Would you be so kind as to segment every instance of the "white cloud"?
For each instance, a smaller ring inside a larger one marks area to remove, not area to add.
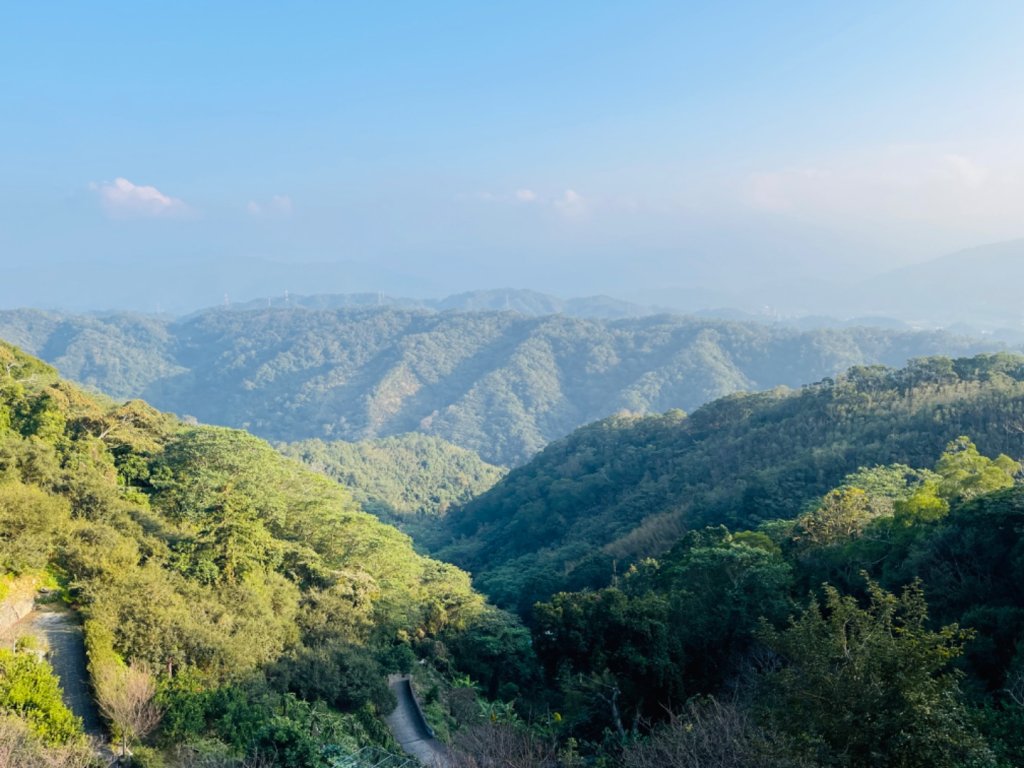
[[[565,215],[570,216],[579,216],[586,212],[586,200],[578,193],[572,189],[566,189],[562,195],[554,200],[553,204],[555,208]]]
[[[587,201],[577,192],[570,188],[557,195],[543,194],[529,188],[519,188],[512,192],[494,193],[486,191],[477,194],[476,198],[490,203],[513,204],[526,204],[535,205],[542,209],[552,210],[566,216],[578,216],[584,214],[587,209]]]
[[[98,196],[105,212],[112,217],[168,217],[180,215],[189,211],[188,207],[182,200],[166,195],[153,186],[137,185],[122,177],[118,177],[112,182],[91,183],[90,187]]]
[[[262,203],[254,201],[249,201],[246,208],[249,214],[255,216],[276,216],[280,217],[292,215],[293,207],[293,203],[290,197],[285,195],[275,195],[268,202]]]
[[[1012,231],[1024,216],[1024,155],[1011,147],[989,152],[955,151],[939,145],[904,145],[877,148],[861,152],[822,158],[808,165],[748,174],[740,184],[740,199],[749,207],[761,212],[803,218],[838,219],[863,222],[917,222],[938,225],[996,226]]]
[[[956,154],[947,154],[942,158],[951,177],[962,184],[966,189],[977,189],[983,186],[991,176],[990,171],[970,158]]]

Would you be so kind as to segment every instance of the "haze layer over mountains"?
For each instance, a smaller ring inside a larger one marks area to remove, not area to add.
[[[30,307],[92,312],[98,310],[185,314],[205,306],[230,305],[234,310],[273,307],[341,308],[360,306],[468,310],[511,310],[533,315],[550,314],[608,318],[633,317],[663,312],[708,314],[734,319],[798,323],[807,328],[852,320],[865,325],[905,324],[915,327],[951,327],[966,332],[994,332],[1013,339],[1024,333],[1024,322],[1015,287],[1024,281],[1024,240],[1013,240],[964,250],[894,269],[881,266],[853,274],[823,276],[784,259],[769,269],[751,269],[744,260],[728,253],[679,251],[653,265],[641,261],[619,276],[599,264],[580,270],[578,281],[548,281],[527,269],[508,275],[507,285],[544,284],[543,291],[516,288],[474,289],[471,285],[444,299],[432,298],[465,283],[457,275],[445,283],[415,272],[401,272],[379,265],[346,261],[294,262],[235,257],[192,261],[172,256],[165,260],[98,262],[88,259],[53,267],[45,283],[31,278],[31,264],[13,264],[0,288],[0,307],[12,309]],[[453,269],[447,257],[438,257],[437,272],[446,274]],[[590,287],[602,295],[565,299],[550,295],[579,296]]]

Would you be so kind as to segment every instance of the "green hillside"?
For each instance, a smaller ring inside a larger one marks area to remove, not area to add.
[[[484,462],[475,454],[436,437],[411,433],[404,435],[356,442],[310,440],[278,446],[279,451],[336,480],[348,488],[366,511],[415,535],[420,530],[431,530],[453,505],[461,505],[488,490],[505,475],[504,470]]]
[[[152,382],[184,373],[185,369],[173,361],[174,342],[168,319],[132,313],[118,313],[102,315],[73,315],[35,310],[9,310],[0,312],[0,338],[54,365],[64,377],[117,398],[139,398]]]
[[[159,712],[160,726],[149,737],[185,765],[240,765],[244,757],[262,765],[325,766],[323,747],[351,751],[371,744],[395,748],[377,715],[393,706],[386,674],[408,670],[418,655],[443,653],[447,642],[462,649],[464,657],[481,656],[480,643],[493,641],[486,626],[514,630],[514,622],[488,607],[457,568],[417,555],[404,535],[361,510],[346,488],[279,455],[268,444],[243,432],[217,427],[189,426],[136,400],[121,404],[86,394],[57,377],[55,370],[5,344],[0,348],[0,577],[49,579],[84,620],[90,670],[100,706],[110,715],[115,736],[144,737],[148,731],[117,719],[104,704],[132,695],[144,696],[130,712]],[[72,743],[79,739],[63,713],[9,701],[0,683],[0,716],[13,714],[46,742]],[[43,674],[18,666],[17,675]]]
[[[499,603],[524,609],[560,590],[602,586],[634,561],[666,551],[685,531],[711,523],[750,527],[767,520],[795,517],[807,504],[859,467],[898,462],[915,466],[928,465],[949,441],[962,434],[971,434],[984,454],[1024,455],[1024,357],[999,355],[957,359],[931,358],[898,370],[865,366],[798,390],[778,389],[764,393],[730,396],[706,405],[688,417],[679,411],[648,417],[618,416],[592,424],[553,444],[526,465],[513,471],[487,494],[448,514],[445,540],[435,538],[432,551],[472,572],[478,586]]]
[[[563,732],[602,743],[604,752],[626,766],[737,766],[873,768],[879,766],[1011,768],[1024,762],[1024,600],[1019,589],[1024,559],[1024,490],[1018,483],[1022,466],[1006,456],[984,457],[965,436],[951,442],[929,469],[894,465],[861,470],[810,504],[802,515],[749,530],[713,526],[691,531],[659,558],[645,560],[603,589],[558,594],[534,609],[534,640]]]
[[[1024,454],[1024,357],[931,358],[901,369],[861,368],[802,389],[725,397],[692,413],[606,419],[559,441],[478,498],[438,518],[448,553],[478,569],[478,583],[503,602],[521,607],[531,629],[484,603],[462,570],[415,554],[407,537],[364,512],[347,489],[239,431],[186,424],[135,400],[121,404],[81,392],[44,363],[0,344],[0,587],[15,579],[48,580],[85,622],[90,674],[102,707],[143,765],[326,768],[369,746],[378,756],[396,748],[377,715],[391,706],[386,674],[414,669],[430,720],[450,739],[455,765],[771,766],[775,768],[926,766],[1009,768],[1024,759],[1024,613],[1018,588],[1024,560],[1020,455]],[[47,664],[25,650],[0,653],[0,744],[11,744],[22,764],[83,765],[80,726],[59,703]],[[407,509],[422,509],[426,487],[396,497],[397,475],[432,463],[429,484],[482,465],[431,438],[414,436],[361,446],[292,446],[342,469],[347,460],[379,495]],[[112,703],[127,690],[142,704],[120,720]]]
[[[679,408],[689,411],[728,393],[801,385],[864,364],[904,365],[909,358],[933,354],[960,355],[996,349],[991,343],[966,340],[944,333],[852,328],[802,331],[787,327],[663,315],[631,319],[605,320],[553,315],[536,317],[507,312],[440,312],[383,307],[341,310],[269,309],[246,311],[210,311],[178,320],[129,315],[65,316],[29,311],[0,312],[0,338],[13,340],[57,366],[63,375],[117,397],[142,397],[157,407],[208,423],[245,428],[267,439],[287,442],[313,438],[352,441],[415,432],[437,436],[478,453],[486,462],[512,467],[583,424],[623,411],[643,413]]]

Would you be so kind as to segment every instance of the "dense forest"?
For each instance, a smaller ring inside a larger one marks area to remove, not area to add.
[[[462,570],[415,554],[407,537],[362,511],[344,487],[281,456],[265,442],[237,430],[187,425],[136,400],[120,404],[87,394],[57,377],[53,368],[0,343],[0,599],[13,591],[46,585],[83,623],[93,690],[114,737],[134,747],[137,765],[215,765],[318,766],[371,745],[393,753],[397,747],[378,716],[394,706],[386,675],[410,670],[417,658],[432,659],[431,669],[483,678],[498,669],[488,653],[515,659],[499,637],[523,638],[515,619],[486,605]],[[0,756],[12,765],[75,765],[88,758],[80,724],[61,703],[53,676],[28,643],[23,652],[0,651]],[[447,647],[460,648],[461,668],[453,664]]]
[[[433,436],[412,433],[404,435],[356,442],[310,440],[276,446],[281,452],[332,478],[349,488],[364,510],[407,531],[417,539],[416,531],[431,531],[450,508],[467,502],[489,489],[505,475],[504,470],[484,462],[474,453]]]
[[[471,568],[479,586],[493,598],[520,611],[530,629],[535,662],[527,656],[477,685],[497,700],[487,705],[489,722],[468,725],[452,735],[455,765],[807,768],[818,766],[1015,766],[1024,763],[1024,607],[1018,583],[1024,575],[1024,496],[1020,458],[1024,453],[1024,356],[1000,355],[921,359],[901,369],[862,367],[804,388],[722,398],[687,416],[680,411],[649,417],[618,416],[578,430],[421,534],[455,539],[439,552]]]
[[[810,501],[859,467],[898,462],[916,466],[927,465],[950,440],[969,433],[984,453],[1024,456],[1024,357],[1000,354],[957,359],[926,358],[901,369],[857,366],[844,374],[794,391],[782,388],[756,394],[737,394],[712,402],[688,416],[677,410],[658,416],[617,416],[592,424],[549,446],[529,464],[514,470],[491,491],[450,513],[428,544],[432,552],[471,571],[478,585],[499,603],[528,611],[534,602],[561,590],[605,586],[617,571],[645,557],[660,555],[688,530],[710,523],[751,528],[763,521],[794,517]]]
[[[413,432],[435,435],[477,453],[488,463],[510,466],[522,463],[550,442],[584,424],[618,412],[660,412],[674,407],[690,410],[728,393],[800,385],[864,364],[902,365],[910,358],[935,354],[960,355],[995,349],[990,342],[971,341],[944,333],[854,328],[802,331],[787,327],[663,315],[619,320],[577,318],[561,315],[535,317],[509,312],[441,312],[383,307],[333,310],[275,309],[205,312],[179,320],[125,314],[68,316],[27,310],[0,312],[0,336],[45,359],[67,377],[116,397],[141,397],[157,407],[214,424],[244,428],[273,441],[315,439],[352,441]]]
[[[626,766],[641,768],[765,767],[1014,766],[1024,765],[1024,600],[1019,589],[1024,567],[1024,490],[1019,484],[1021,465],[1007,456],[986,457],[963,435],[948,445],[931,468],[877,466],[855,472],[792,519],[765,522],[753,529],[694,528],[657,559],[644,559],[602,589],[558,594],[534,607],[533,634],[551,707],[559,713],[554,729]],[[541,752],[550,743],[534,730],[532,745]]]
[[[0,3],[0,768],[1024,768],[1024,140],[1024,0],[979,2],[328,2],[31,2]]]
[[[434,537],[458,536],[444,551],[479,568],[478,585],[523,618],[490,606],[456,567],[415,554],[407,537],[361,510],[350,490],[240,431],[185,423],[138,401],[119,403],[81,391],[42,362],[0,344],[0,600],[19,589],[43,590],[84,623],[90,680],[108,730],[142,768],[333,768],[399,764],[397,746],[380,716],[395,704],[385,681],[391,672],[412,672],[429,723],[448,746],[451,766],[690,768],[1010,767],[1024,763],[1024,485],[1024,358],[1005,355],[920,360],[901,370],[865,366],[800,390],[729,396],[693,412],[607,419],[559,441],[475,500],[459,505],[471,482],[486,487],[499,473],[451,446],[419,435],[356,446],[313,443],[283,448],[354,482],[393,515],[432,518]],[[85,766],[94,758],[47,662],[26,638],[0,654],[0,758],[12,765]],[[441,466],[401,494],[396,475],[433,461]]]

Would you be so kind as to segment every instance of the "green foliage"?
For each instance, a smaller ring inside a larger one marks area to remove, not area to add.
[[[626,749],[622,758],[651,760],[653,765],[726,764],[756,744],[750,765],[924,766],[1017,765],[1024,753],[1024,609],[1019,588],[1024,575],[1024,486],[992,491],[971,498],[952,484],[949,500],[938,495],[940,481],[953,477],[969,489],[980,475],[1006,482],[988,469],[1012,463],[969,455],[972,473],[950,472],[949,455],[970,450],[964,437],[941,455],[935,472],[896,465],[857,470],[797,517],[733,534],[720,526],[689,533],[659,559],[641,561],[607,589],[560,594],[533,609],[534,646],[543,664],[546,684],[556,692],[549,705],[565,713],[570,733],[609,746],[605,734],[618,732],[638,747]],[[711,721],[686,708],[651,736],[631,736],[631,723],[657,723],[689,697],[709,694],[730,698],[729,707],[711,707]],[[800,590],[827,580],[824,596],[787,623]]]
[[[168,768],[168,763],[164,758],[163,753],[154,748],[143,746],[138,746],[133,749],[131,759],[133,768]]]
[[[884,466],[862,467],[845,477],[841,484],[840,489],[856,488],[866,492],[876,512],[887,512],[892,503],[905,498],[920,486],[937,478],[933,472],[912,468],[903,464],[893,464]]]
[[[17,399],[17,393],[21,391],[20,382],[37,380],[48,383],[53,381],[57,376],[56,369],[40,360],[24,352],[16,346],[5,341],[0,341],[0,378],[5,379],[4,388],[6,404],[10,406],[10,398],[13,393]]]
[[[1013,460],[985,456],[1024,455],[1024,397],[1024,357],[993,355],[961,360],[938,359],[918,361],[904,369],[860,368],[796,391],[782,390],[721,398],[686,417],[676,414],[643,417],[621,415],[592,424],[549,446],[527,465],[517,468],[486,494],[451,512],[443,523],[448,542],[431,551],[473,572],[479,586],[500,605],[515,606],[522,612],[558,591],[602,587],[630,563],[662,555],[685,530],[722,522],[736,529],[754,529],[766,521],[796,518],[818,504],[822,515],[804,518],[818,536],[842,538],[847,530],[862,531],[875,517],[884,516],[930,477],[940,484],[935,492],[948,501],[1012,484],[1017,465]],[[978,448],[956,442],[936,475],[905,469],[931,465],[942,450],[963,434],[971,434]],[[903,508],[906,515],[941,515],[941,506],[923,496]],[[821,499],[830,489],[838,489],[821,507]],[[864,468],[892,466],[883,472]]]
[[[894,512],[895,520],[904,525],[911,525],[917,522],[938,520],[948,514],[949,508],[949,502],[940,496],[939,482],[929,481],[920,486],[907,498],[896,501],[894,505]]]
[[[823,546],[851,538],[859,534],[879,512],[872,509],[872,497],[860,488],[849,487],[834,490],[825,495],[821,503],[815,510],[800,517],[798,521],[798,537],[812,546]]]
[[[33,310],[15,310],[0,313],[0,336],[35,354],[53,353],[51,362],[65,375],[91,388],[99,389],[116,397],[139,397],[153,381],[183,373],[185,369],[171,361],[168,346],[174,342],[165,320],[137,314],[85,315],[69,316]]]
[[[46,392],[41,395],[28,401],[21,409],[15,412],[14,424],[20,433],[26,436],[34,436],[47,443],[56,443],[63,435],[66,425],[64,416],[55,397],[50,392]]]
[[[39,659],[33,653],[23,653],[0,650],[0,712],[15,715],[24,720],[35,735],[47,744],[56,745],[65,744],[81,739],[81,724],[62,702],[58,680],[47,663]]]
[[[49,494],[36,486],[27,486],[17,481],[0,484],[0,571],[16,574],[43,569],[50,561],[55,551],[58,535],[64,532],[70,523],[70,507],[65,499]]]
[[[514,617],[503,611],[489,609],[476,616],[462,631],[446,633],[445,639],[451,656],[456,660],[458,670],[463,671],[470,679],[478,681],[489,699],[513,699],[522,691],[530,690],[536,683],[537,665],[529,631]]]
[[[554,314],[537,318],[506,312],[446,312],[372,307],[332,309],[251,309],[247,311],[209,311],[175,321],[134,315],[66,316],[24,311],[0,313],[0,335],[48,357],[65,375],[117,397],[143,397],[164,410],[192,414],[205,422],[245,428],[268,439],[290,441],[313,438],[352,441],[418,431],[446,439],[498,465],[515,466],[580,425],[619,411],[660,412],[672,408],[692,409],[731,392],[800,385],[863,364],[901,365],[914,356],[969,354],[993,347],[939,332],[915,333],[866,328],[802,331],[789,327],[670,316],[617,319],[587,319]],[[920,366],[919,375],[939,384],[960,372],[949,364],[944,368]],[[962,371],[965,378],[996,372],[978,367]],[[488,308],[470,300],[459,308]],[[869,384],[872,370],[860,377]]]
[[[660,561],[647,561],[624,577],[618,586],[593,592],[563,593],[535,607],[534,644],[550,680],[582,676],[591,681],[588,710],[576,717],[595,718],[591,705],[602,689],[616,695],[616,707],[623,717],[660,718],[667,703],[719,689],[731,673],[736,658],[749,651],[761,616],[780,621],[790,612],[791,570],[776,551],[764,548],[763,537],[734,537],[721,527],[689,535]],[[598,711],[596,721],[603,722],[607,713]]]
[[[168,745],[180,744],[182,740],[193,740],[202,751],[216,751],[219,744],[226,756],[250,755],[254,760],[261,757],[273,765],[321,768],[320,755],[325,744],[354,751],[371,744],[393,747],[391,737],[371,706],[365,704],[351,714],[341,714],[327,707],[321,702],[306,702],[289,693],[281,694],[268,689],[261,680],[255,679],[223,687],[211,687],[193,675],[186,674],[165,682],[159,698],[165,711],[161,740]],[[203,743],[195,737],[200,733],[217,734],[219,741]]]
[[[486,463],[473,453],[436,437],[412,433],[393,437],[355,442],[311,440],[279,446],[282,452],[331,477],[352,490],[355,497],[367,511],[382,519],[394,522],[405,522],[409,516],[443,517],[451,506],[461,504],[489,489],[505,474],[503,470]]]
[[[936,465],[936,471],[941,477],[937,490],[942,497],[951,500],[967,500],[983,494],[1011,487],[1014,483],[1014,478],[1021,473],[1021,464],[1002,453],[994,460],[981,455],[975,445],[967,438],[961,436],[950,443]]]
[[[394,697],[388,688],[380,666],[366,649],[345,643],[304,649],[293,657],[281,660],[270,674],[275,687],[290,692],[307,701],[323,701],[342,711],[355,711],[369,702],[378,712],[387,713],[395,707]]]
[[[0,570],[15,574],[51,569],[84,619],[90,672],[104,712],[126,739],[144,738],[161,712],[154,704],[139,719],[133,700],[151,700],[154,683],[166,708],[163,735],[184,749],[192,742],[226,744],[230,756],[267,760],[276,765],[319,766],[324,743],[390,745],[390,737],[375,717],[393,704],[385,680],[395,666],[409,668],[413,644],[452,641],[487,608],[463,571],[415,554],[408,537],[365,513],[344,487],[281,456],[258,438],[223,428],[189,427],[136,401],[119,405],[86,394],[55,378],[49,369],[0,344],[0,401],[7,420],[0,438]],[[0,658],[0,709],[13,712],[51,741],[63,740],[78,723],[66,721],[54,679],[45,677],[28,654]]]
[[[826,585],[823,604],[816,601],[783,632],[764,626],[762,640],[782,657],[782,668],[768,677],[772,694],[769,718],[786,733],[820,747],[819,758],[823,764],[867,768],[880,765],[932,767],[995,764],[969,722],[967,711],[959,699],[958,676],[950,670],[950,662],[961,654],[971,634],[952,625],[934,632],[926,627],[927,607],[920,585],[907,586],[898,597],[869,581],[867,607],[861,608],[855,600]]]
[[[136,663],[157,673],[164,720],[158,743],[227,760],[246,757],[295,766],[317,766],[323,744],[391,746],[376,715],[392,703],[383,682],[391,670],[408,670],[418,652],[451,678],[467,673],[492,700],[484,716],[549,744],[554,736],[577,738],[594,763],[618,759],[670,710],[689,712],[692,723],[738,728],[737,749],[769,750],[778,765],[804,765],[808,749],[832,765],[1014,764],[1024,752],[1014,680],[1024,664],[1024,555],[1021,489],[1014,484],[1023,447],[1024,371],[1020,357],[922,360],[900,371],[866,367],[801,390],[729,397],[687,415],[619,416],[580,430],[442,521],[458,561],[481,567],[480,582],[505,602],[531,611],[532,638],[514,617],[485,606],[462,570],[416,555],[407,537],[366,514],[345,488],[284,458],[253,437],[224,428],[188,427],[139,403],[111,404],[58,381],[50,370],[0,345],[12,365],[0,371],[0,511],[3,568],[13,571],[52,568],[83,616],[93,669]],[[444,318],[373,313],[363,342],[330,353],[380,362],[382,340],[426,323],[371,400],[375,429],[388,430],[404,419],[399,402],[433,403],[443,378],[427,376],[432,360],[456,370],[480,351],[470,343],[448,346],[428,329],[446,327]],[[300,380],[305,369],[287,356],[319,355],[330,337],[308,336],[305,346],[289,347],[283,337],[273,366],[264,366],[255,347],[219,347],[226,378],[245,374],[257,393]],[[367,450],[361,471],[389,495],[419,455],[442,484],[460,464],[412,439],[390,444],[391,466]],[[565,342],[545,320],[512,353],[520,372],[538,359],[563,360]],[[433,679],[431,705],[451,707],[445,721],[479,722],[476,691]],[[524,377],[512,392],[520,410],[540,419],[538,382]],[[709,694],[734,696],[736,711],[682,709],[689,698]],[[785,623],[809,585],[833,585],[791,624]],[[480,315],[475,320],[497,345],[511,322]],[[192,328],[232,330],[237,321],[205,318]],[[270,313],[261,320],[269,331],[296,318]],[[707,333],[693,341],[704,356],[718,353]],[[688,749],[688,736],[660,731]],[[908,468],[932,464],[945,447],[934,472]],[[439,411],[438,422],[461,415]]]

